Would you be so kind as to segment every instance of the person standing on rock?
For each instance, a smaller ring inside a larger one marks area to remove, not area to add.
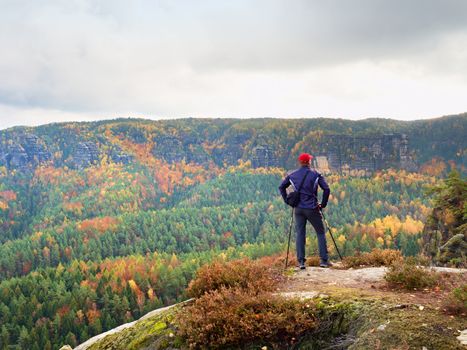
[[[311,169],[311,161],[313,158],[310,154],[304,153],[298,157],[299,168],[287,175],[278,188],[285,204],[292,205],[288,199],[286,190],[289,186],[293,187],[294,191],[298,191],[298,202],[294,206],[295,208],[294,213],[296,233],[296,253],[300,269],[305,269],[305,262],[306,224],[308,220],[311,223],[317,234],[320,259],[320,267],[326,268],[331,266],[328,256],[327,245],[323,220],[321,210],[326,207],[330,193],[330,188],[322,175],[313,169]],[[318,185],[323,190],[322,201],[318,202]]]

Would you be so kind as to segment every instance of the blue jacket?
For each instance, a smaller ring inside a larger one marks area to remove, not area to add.
[[[316,171],[307,166],[302,166],[285,177],[278,189],[285,202],[287,194],[286,190],[291,184],[296,191],[307,172],[310,172],[307,177],[300,190],[301,193],[298,208],[311,209],[315,209],[318,205],[318,190],[315,186],[316,179],[318,184],[323,190],[323,194],[321,204],[323,208],[326,207],[330,193],[330,189],[323,176]]]

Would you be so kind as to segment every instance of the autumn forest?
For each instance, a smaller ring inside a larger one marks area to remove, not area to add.
[[[331,187],[331,195],[326,214],[333,227],[339,248],[345,256],[380,248],[398,249],[409,257],[423,252],[425,226],[433,211],[433,189],[450,174],[458,179],[464,177],[467,164],[466,114],[425,121],[404,122],[373,119],[355,122],[345,120],[317,119],[272,120],[190,119],[159,121],[123,119],[102,122],[50,124],[34,128],[18,127],[0,131],[0,349],[55,349],[64,344],[76,345],[99,333],[140,317],[148,311],[186,298],[185,289],[199,267],[214,259],[231,259],[244,256],[256,258],[284,251],[290,209],[282,202],[277,189],[282,177],[294,166],[296,154],[307,150],[319,157],[314,166],[322,171]],[[317,252],[316,237],[309,235],[307,251],[310,255]],[[329,244],[330,253],[335,257],[335,249]],[[447,226],[454,218],[444,217]]]

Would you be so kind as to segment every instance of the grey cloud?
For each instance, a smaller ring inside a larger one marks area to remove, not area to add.
[[[340,1],[336,0],[324,1],[264,1],[256,16],[235,12],[229,16],[222,12],[216,21],[206,18],[205,24],[211,40],[209,50],[195,60],[198,67],[214,67],[256,69],[299,69],[362,59],[377,60],[421,55],[435,49],[446,37],[454,32],[467,31],[467,1],[396,1],[374,0]]]
[[[250,82],[257,83],[256,76],[270,72],[297,80],[297,74],[360,61],[401,63],[419,67],[430,74],[456,70],[457,74],[467,76],[466,51],[459,51],[459,47],[467,47],[467,0],[262,0],[210,1],[172,0],[145,1],[103,0],[0,0],[0,48],[0,104],[15,106],[82,112],[97,112],[184,113],[191,110],[205,110],[204,106],[225,102],[227,111],[233,94],[240,94]],[[454,37],[459,38],[455,46],[450,40]],[[220,105],[211,110],[222,110]]]

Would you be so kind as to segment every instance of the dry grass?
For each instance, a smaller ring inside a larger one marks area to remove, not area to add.
[[[445,300],[443,304],[444,308],[449,314],[467,316],[467,284],[463,284],[462,286],[453,289]]]
[[[289,300],[271,293],[282,278],[282,271],[285,256],[277,256],[256,260],[244,259],[227,262],[223,261],[216,261],[200,268],[195,279],[191,282],[187,290],[188,294],[196,299],[193,305],[186,306],[179,315],[178,320],[179,334],[191,348],[206,348],[206,344],[211,348],[235,347],[247,343],[256,341],[289,344],[294,342],[303,333],[312,329],[315,325],[315,318],[311,302],[307,303],[297,300]]]
[[[418,266],[415,259],[408,258],[405,261],[399,260],[393,263],[384,277],[390,286],[408,290],[421,289],[431,287],[438,285],[442,282],[442,275],[439,273],[427,268]]]
[[[210,348],[236,347],[240,345],[257,341],[264,343],[270,342],[287,345],[294,342],[304,333],[313,329],[316,325],[315,314],[313,304],[291,299],[287,299],[267,293],[257,294],[241,288],[223,288],[208,292],[196,300],[193,305],[186,307],[179,317],[179,333],[187,342],[190,348],[205,348],[208,343]]]
[[[320,262],[320,257],[318,256],[310,256],[312,257],[308,257],[306,261],[306,265],[311,267],[315,267],[319,266]]]
[[[218,290],[222,288],[240,288],[247,289],[254,293],[258,293],[266,291],[272,291],[281,279],[281,274],[279,266],[280,259],[272,257],[258,260],[243,259],[226,262],[227,261],[215,261],[209,264],[202,266],[198,271],[195,279],[190,282],[186,293],[191,297],[197,298],[208,292]]]
[[[370,252],[352,256],[346,257],[343,260],[343,266],[346,268],[354,268],[372,266],[376,267],[381,266],[389,266],[395,262],[402,261],[403,259],[401,252],[399,250],[385,249],[375,249]]]

